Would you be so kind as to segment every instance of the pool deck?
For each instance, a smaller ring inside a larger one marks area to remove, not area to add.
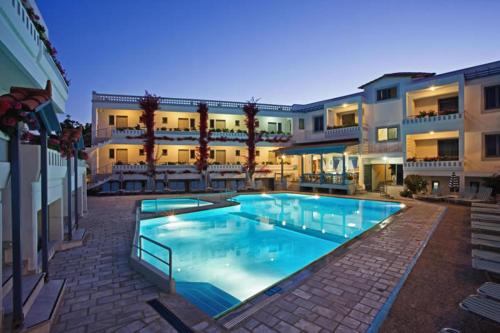
[[[245,313],[246,318],[233,326],[228,324],[230,318],[226,317],[214,321],[178,295],[165,294],[131,269],[128,263],[135,225],[135,203],[141,199],[150,199],[152,196],[122,196],[118,197],[89,197],[89,214],[79,223],[88,230],[89,235],[85,246],[56,254],[50,265],[52,278],[67,278],[67,289],[54,332],[176,332],[173,328],[154,311],[145,301],[157,298],[194,330],[204,332],[364,332],[381,324],[387,305],[396,296],[395,291],[425,245],[445,210],[443,206],[415,201],[411,201],[407,210],[402,214],[393,217],[394,221],[382,230],[353,241],[342,251],[337,251],[330,255],[308,276],[292,287],[277,293],[269,300],[250,308],[253,313]]]

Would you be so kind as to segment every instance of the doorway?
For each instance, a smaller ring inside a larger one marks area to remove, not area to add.
[[[129,163],[128,162],[128,150],[126,149],[116,149],[116,161],[125,164]]]

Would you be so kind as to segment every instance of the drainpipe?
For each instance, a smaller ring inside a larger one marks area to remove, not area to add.
[[[71,173],[72,175],[71,168],[71,156],[67,156],[67,203],[68,207],[67,211],[68,215],[68,240],[71,241],[72,239],[72,203],[71,205],[72,198],[72,194]]]
[[[49,232],[48,217],[48,171],[47,156],[48,152],[47,145],[47,131],[44,125],[42,124],[39,130],[40,136],[41,158],[41,225],[42,247],[42,272],[45,273],[45,281],[49,281],[48,260],[48,243],[49,241],[48,236]]]
[[[74,173],[75,177],[74,181],[75,193],[75,205],[74,209],[75,213],[75,229],[78,229],[78,219],[79,221],[78,212],[78,151],[75,146],[74,151]]]
[[[20,148],[20,134],[22,130],[22,123],[18,123],[9,142],[11,157],[10,155],[11,171],[11,191],[12,243],[13,267],[13,323],[14,327],[20,327],[24,320],[22,297],[22,274],[21,239],[21,221],[20,217],[21,207],[21,195],[20,191],[21,181],[20,173],[21,169]]]

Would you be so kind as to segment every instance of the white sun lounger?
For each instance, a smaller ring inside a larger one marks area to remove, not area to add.
[[[472,261],[472,267],[479,270],[482,270],[493,273],[500,274],[500,263],[492,261],[485,260],[478,258],[473,258]]]
[[[486,282],[477,289],[478,294],[482,296],[487,297],[500,301],[500,284],[496,283],[488,282]]]
[[[464,310],[477,315],[491,320],[497,323],[500,323],[500,303],[494,300],[476,295],[473,295],[468,297],[460,303],[460,307]]]
[[[486,214],[471,213],[471,220],[477,221],[492,222],[500,222],[500,215]]]
[[[500,253],[489,251],[488,251],[473,249],[472,252],[472,257],[474,258],[478,258],[495,262],[500,263]]]
[[[478,233],[472,233],[471,236],[471,244],[474,245],[481,246],[485,246],[495,248],[499,248],[500,250],[500,236]]]
[[[482,230],[487,231],[500,232],[500,223],[490,222],[482,222],[472,221],[471,224],[471,228],[474,229]]]

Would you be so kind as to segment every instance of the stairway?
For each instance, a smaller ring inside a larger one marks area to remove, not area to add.
[[[19,332],[50,332],[50,328],[55,318],[59,306],[62,301],[65,283],[65,280],[51,280],[47,282],[44,281],[45,273],[39,273],[22,276],[22,307],[24,318],[24,325]],[[13,307],[12,275],[10,273],[8,266],[4,266],[3,270],[3,274],[8,276],[3,278],[4,282],[3,287],[4,295],[3,300],[4,314],[3,329],[6,331],[12,330],[11,321],[7,319],[12,317]]]

